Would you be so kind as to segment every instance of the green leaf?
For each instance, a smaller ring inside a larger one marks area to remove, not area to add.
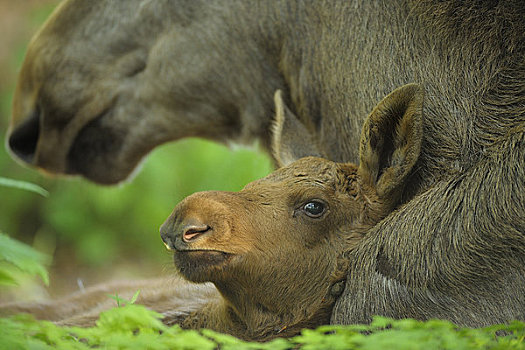
[[[37,251],[25,244],[15,240],[0,232],[0,260],[9,263],[5,266],[0,265],[0,271],[2,271],[4,279],[0,279],[0,284],[3,282],[7,282],[12,275],[9,270],[14,266],[23,272],[33,275],[37,275],[41,277],[45,284],[49,285],[49,279],[47,271],[43,264],[48,264],[50,260],[48,256]]]
[[[20,189],[36,193],[42,196],[47,197],[49,196],[49,192],[43,188],[35,184],[23,181],[11,179],[10,178],[0,177],[0,186],[3,186],[7,187]]]
[[[4,267],[0,266],[0,285],[9,285],[13,286],[18,285],[18,284],[15,277]]]
[[[118,296],[118,293],[114,294],[116,295],[107,294],[108,297],[115,300],[117,304],[117,307],[119,307],[121,306],[121,302],[124,306],[125,300]]]
[[[129,302],[130,304],[134,304],[136,301],[140,293],[140,290],[137,290]]]
[[[114,295],[108,294],[108,298],[109,297],[117,302],[117,307],[134,304],[138,297],[140,293],[140,290],[137,290],[130,300],[125,299],[118,296],[118,293]]]

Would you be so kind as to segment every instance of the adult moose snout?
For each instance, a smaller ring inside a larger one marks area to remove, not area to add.
[[[67,168],[66,163],[63,161],[66,157],[69,148],[68,141],[58,135],[57,131],[43,125],[44,113],[40,108],[36,107],[28,112],[28,116],[21,122],[17,123],[12,123],[7,136],[7,148],[11,153],[14,158],[29,165],[34,166],[49,173],[70,173]],[[49,139],[45,142],[42,142],[42,136]]]

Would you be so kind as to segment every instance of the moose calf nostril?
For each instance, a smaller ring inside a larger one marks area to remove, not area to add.
[[[189,225],[183,229],[183,241],[188,242],[207,232],[210,228],[208,225]]]
[[[13,153],[22,160],[28,163],[32,163],[35,153],[40,131],[40,119],[39,121],[40,114],[38,109],[36,109],[29,118],[19,125],[14,128],[9,137],[8,144]]]

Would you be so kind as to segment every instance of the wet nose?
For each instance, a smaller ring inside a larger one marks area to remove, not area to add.
[[[160,231],[161,237],[168,250],[180,249],[184,249],[186,244],[196,240],[200,236],[210,233],[212,230],[210,226],[197,220],[188,220],[174,225],[170,219],[161,226]]]
[[[189,224],[183,227],[183,231],[182,238],[184,242],[189,242],[204,234],[206,234],[209,230],[210,232],[210,226],[209,226],[205,224]]]
[[[33,163],[40,131],[40,113],[38,109],[35,109],[29,118],[14,128],[9,136],[8,145],[12,152],[19,158],[25,162],[30,164]]]

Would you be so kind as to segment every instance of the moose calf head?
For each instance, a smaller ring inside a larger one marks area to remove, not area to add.
[[[280,92],[275,94],[276,118],[274,133],[274,155],[282,167],[266,177],[251,183],[238,193],[210,191],[193,194],[181,202],[161,227],[161,236],[166,246],[174,252],[175,266],[185,278],[194,282],[213,281],[224,298],[224,317],[217,321],[207,321],[199,326],[232,332],[231,322],[241,324],[244,333],[236,335],[252,339],[264,338],[276,330],[313,326],[328,322],[331,308],[346,275],[345,253],[353,248],[368,229],[387,215],[398,205],[403,188],[408,185],[410,173],[419,155],[422,135],[422,108],[423,92],[418,85],[413,84],[399,88],[386,97],[372,112],[363,127],[360,149],[360,164],[338,163],[315,157],[306,157],[295,161],[295,155],[316,154],[315,142],[283,102]],[[290,138],[288,132],[297,133],[299,129],[300,134]],[[293,147],[286,142],[295,139]]]

